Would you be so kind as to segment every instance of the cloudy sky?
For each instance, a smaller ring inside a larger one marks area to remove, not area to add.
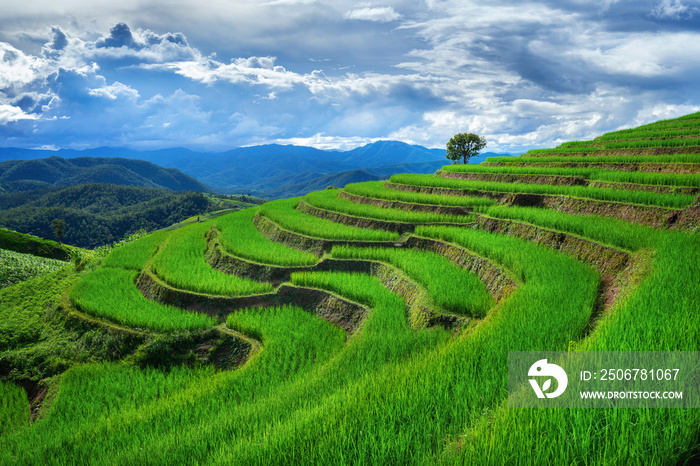
[[[182,146],[197,150],[221,150],[270,142],[347,149],[380,139],[392,139],[439,148],[456,132],[475,132],[487,137],[488,151],[517,153],[534,147],[551,147],[567,140],[590,138],[605,132],[700,110],[700,0],[581,0],[503,1],[426,0],[352,2],[343,0],[50,0],[2,1],[0,20],[0,147],[90,148],[108,146],[154,149]]]

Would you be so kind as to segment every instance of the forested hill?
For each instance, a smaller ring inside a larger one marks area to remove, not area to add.
[[[162,189],[104,184],[90,184],[63,188],[48,188],[39,190],[11,193],[0,193],[0,226],[24,233],[28,233],[45,238],[55,238],[51,228],[52,219],[61,219],[65,221],[65,232],[62,239],[64,243],[87,248],[92,248],[120,239],[127,234],[143,228],[150,231],[168,226],[212,209],[213,205],[202,193],[189,191],[178,192]]]
[[[104,158],[80,157],[69,159],[54,156],[52,157],[30,160],[15,160],[0,162],[0,192],[16,192],[56,186],[71,186],[95,183],[107,183],[119,185],[141,186],[153,188],[164,188],[174,191],[210,191],[206,186],[192,177],[174,168],[164,168],[147,161],[122,158]]]
[[[8,191],[51,185],[101,182],[206,191],[208,187],[216,192],[230,194],[245,193],[269,199],[299,196],[329,185],[342,187],[345,180],[356,182],[373,180],[401,173],[433,173],[442,166],[448,164],[444,149],[432,149],[396,141],[377,141],[370,144],[346,151],[317,149],[312,147],[272,144],[236,148],[225,152],[197,152],[182,148],[171,148],[152,151],[142,151],[124,148],[106,147],[82,150],[64,149],[56,151],[9,148],[0,148],[0,160],[22,161],[28,164],[13,169],[13,178],[24,170],[30,173],[47,172],[49,176],[59,174],[70,162],[83,168],[79,176],[61,176],[69,181],[59,181],[23,175],[13,180],[2,174],[3,163],[0,161],[0,190],[3,186]],[[157,168],[159,173],[171,174],[170,169],[176,169],[181,176],[193,177],[201,183],[200,187],[179,186],[166,182],[168,177],[157,177],[138,170],[149,166],[148,162],[159,166],[150,165],[151,170]],[[469,162],[479,163],[489,156],[506,156],[511,154],[484,153]],[[84,161],[99,161],[109,167],[87,165]]]

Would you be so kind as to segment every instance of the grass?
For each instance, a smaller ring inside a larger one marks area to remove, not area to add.
[[[569,153],[586,153],[598,151],[611,150],[640,149],[655,148],[696,147],[700,145],[698,138],[685,138],[681,139],[661,139],[639,140],[625,140],[619,141],[603,142],[593,145],[575,145],[561,146],[549,149],[533,149],[528,151],[526,155]]]
[[[447,312],[480,316],[484,316],[495,303],[477,276],[465,270],[439,255],[429,252],[414,250],[402,250],[387,248],[359,248],[343,246],[335,246],[331,254],[334,258],[350,259],[374,260],[390,264],[402,270],[417,282],[426,288],[434,303]]]
[[[62,260],[68,260],[70,257],[70,253],[73,247],[63,244],[59,245],[57,242],[37,237],[29,234],[25,234],[4,228],[0,228],[0,249],[23,253],[46,258]]]
[[[552,154],[571,153],[593,153],[604,149],[599,147],[579,146],[572,147],[562,147],[539,149],[532,149],[522,155],[528,156],[532,156]]]
[[[131,270],[140,271],[144,268],[153,255],[155,255],[161,245],[170,235],[170,231],[159,231],[143,237],[133,242],[112,249],[102,263],[103,267],[113,267]]]
[[[480,197],[454,196],[447,196],[394,190],[385,188],[383,181],[356,183],[346,185],[343,190],[351,194],[372,198],[410,203],[446,206],[461,206],[466,207],[491,205],[496,202],[492,199]]]
[[[122,324],[138,328],[148,328],[159,331],[168,331],[205,328],[217,325],[217,320],[207,315],[183,311],[176,307],[160,304],[145,298],[134,285],[138,272],[131,270],[107,267],[92,271],[73,287],[70,293],[71,302],[84,312]]]
[[[386,290],[375,277],[352,273],[328,272],[298,272],[291,275],[292,283],[298,286],[318,288],[338,294],[346,298],[366,305],[371,308],[371,313],[363,324],[360,335],[350,341],[347,350],[334,362],[333,372],[323,375],[348,382],[365,375],[389,363],[396,363],[445,341],[446,332],[436,329],[412,331],[408,325],[406,315],[406,306],[399,296]]]
[[[593,464],[620,464],[640,462],[647,464],[692,464],[689,452],[697,449],[697,427],[700,420],[700,413],[692,409],[601,409],[510,410],[503,407],[476,425],[467,435],[479,438],[487,437],[489,442],[468,442],[452,458],[456,464],[466,460],[481,464],[498,464],[506,458],[520,458],[526,450],[531,463],[550,462],[555,456],[561,464],[570,464],[585,459]],[[700,239],[697,235],[665,234],[657,241],[657,261],[648,280],[644,281],[629,300],[602,322],[595,333],[577,348],[581,351],[699,351],[700,319],[696,311],[700,300],[700,289],[686,285],[700,282]],[[547,438],[547,451],[541,449],[537,439]]]
[[[417,212],[386,208],[365,204],[360,204],[338,197],[339,190],[324,190],[307,194],[304,198],[311,206],[330,211],[343,213],[352,216],[389,221],[409,223],[468,223],[473,221],[473,217],[469,216],[442,214],[438,214],[426,212]]]
[[[597,242],[630,251],[634,251],[644,248],[652,247],[659,235],[659,231],[655,229],[622,221],[615,218],[591,215],[576,215],[563,213],[546,209],[506,206],[494,206],[488,208],[484,214],[497,218],[517,220],[546,228],[569,233],[593,240]]]
[[[650,185],[688,187],[700,187],[700,174],[680,174],[637,172],[628,172],[612,170],[604,170],[592,168],[542,167],[497,166],[497,167],[474,165],[449,165],[442,168],[442,171],[456,173],[495,174],[530,175],[538,175],[582,177],[592,181],[603,181],[621,183],[630,183]]]
[[[226,274],[212,267],[205,259],[205,253],[207,245],[205,236],[212,224],[210,221],[191,225],[172,232],[164,242],[160,250],[152,259],[151,268],[154,273],[164,281],[175,288],[213,295],[230,296],[240,296],[270,292],[274,289],[271,284],[243,278],[234,275]]]
[[[587,141],[587,144],[583,144],[582,141],[578,141],[550,149],[533,149],[528,151],[525,155],[548,154],[552,154],[572,152],[594,152],[600,150],[648,149],[653,148],[678,147],[696,147],[700,144],[700,140],[696,138],[667,139],[641,139],[615,140],[607,142],[605,140],[591,141]]]
[[[60,271],[39,277],[35,281],[19,283],[15,286],[0,290],[0,352],[19,347],[28,342],[36,341],[41,338],[43,333],[48,330],[44,322],[46,311],[51,308],[56,295],[63,292],[72,284],[66,277],[68,270],[58,270]],[[31,291],[37,286],[36,293]],[[1,352],[0,356],[5,356]]]
[[[85,272],[77,273],[71,268],[64,269],[0,290],[0,374],[4,380],[16,381],[29,380],[36,382],[46,380],[51,381],[56,376],[75,364],[83,364],[95,361],[119,359],[140,343],[140,337],[108,328],[76,316],[64,305],[62,296],[76,283]]]
[[[82,275],[66,268],[0,291],[0,373],[16,379],[42,380],[63,371],[51,409],[28,427],[12,428],[27,422],[26,401],[18,387],[0,382],[0,464],[457,464],[692,464],[697,459],[700,411],[689,409],[508,409],[507,404],[507,360],[509,351],[700,351],[700,235],[654,230],[603,217],[570,215],[540,209],[482,205],[489,216],[514,219],[562,231],[631,251],[640,251],[648,260],[649,274],[590,327],[599,298],[600,276],[589,267],[562,253],[515,238],[464,227],[419,225],[415,234],[454,243],[498,264],[519,280],[517,289],[470,329],[456,334],[439,329],[410,329],[404,301],[371,276],[332,272],[292,273],[292,284],[326,290],[371,308],[352,336],[324,320],[293,306],[247,309],[227,316],[228,326],[261,341],[260,351],[237,370],[216,371],[211,367],[137,368],[130,359],[118,364],[95,362],[121,344],[96,328],[69,330],[86,322],[61,312],[60,298]],[[214,222],[116,248],[100,268],[75,285],[72,292],[109,301],[98,306],[127,314],[133,302],[139,312],[147,309],[133,283],[136,273],[167,247],[184,256],[200,249],[199,235]],[[434,257],[402,250],[337,247],[331,253],[337,257],[362,257],[394,264],[441,299],[463,302],[459,270],[442,267]],[[298,199],[263,204],[260,212],[308,231],[335,226],[294,210]],[[155,306],[145,313],[171,323],[178,315]],[[667,125],[699,123],[698,114]],[[181,268],[200,260],[201,253],[182,262]]]
[[[463,228],[422,226],[417,233],[459,244],[494,260],[515,273],[524,284],[471,334],[447,340],[444,332],[414,331],[407,329],[404,304],[371,277],[334,273],[294,274],[294,284],[327,289],[373,307],[360,333],[345,344],[342,332],[330,339],[334,344],[288,350],[298,340],[309,346],[323,339],[329,324],[307,315],[310,321],[326,325],[308,330],[296,320],[279,327],[276,341],[271,332],[276,325],[275,310],[241,312],[229,317],[229,325],[263,340],[263,351],[240,371],[215,373],[207,369],[178,369],[168,373],[113,365],[86,365],[67,373],[50,415],[32,428],[0,439],[0,462],[40,463],[44,462],[207,463],[287,464],[308,461],[326,464],[389,464],[428,463],[438,456],[447,462],[473,461],[478,464],[556,460],[568,464],[587,457],[598,462],[625,463],[641,457],[652,463],[675,457],[691,444],[698,415],[691,413],[592,410],[578,414],[564,409],[552,412],[503,409],[507,351],[565,349],[580,339],[588,323],[598,284],[597,276],[587,267],[554,251],[512,238]],[[598,332],[603,336],[595,346],[580,342],[577,349],[647,349],[650,336],[645,331],[648,318],[662,349],[693,348],[698,342],[695,290],[689,296],[683,284],[697,282],[700,246],[681,235],[661,245],[653,286],[641,288],[628,303],[637,315],[603,321]],[[693,325],[687,336],[667,322],[669,317],[678,325]],[[537,440],[546,434],[548,449],[542,450]],[[457,443],[463,438],[485,439],[479,442]],[[626,449],[616,439],[633,439]],[[674,304],[665,301],[667,288]]]
[[[11,383],[0,381],[0,436],[18,431],[28,425],[29,417],[29,406],[26,394],[22,388]]]
[[[341,329],[330,324],[297,307],[284,306],[261,309],[250,309],[232,314],[228,317],[226,325],[245,334],[255,336],[267,347],[272,348],[272,354],[263,354],[266,360],[265,374],[261,376],[268,378],[266,385],[271,387],[281,382],[289,382],[292,377],[308,372],[315,364],[323,364],[336,354],[345,346],[346,335]]]
[[[213,373],[207,369],[180,369],[168,373],[109,365],[91,365],[73,369],[66,376],[51,413],[32,429],[20,435],[0,438],[0,462],[11,460],[27,463],[68,463],[72,461],[157,463],[162,461],[215,463],[246,460],[249,442],[273,427],[290,423],[302,426],[318,404],[320,397],[332,399],[344,393],[344,388],[358,378],[367,378],[376,370],[404,360],[446,339],[443,331],[413,332],[406,326],[403,301],[385,290],[371,277],[340,274],[309,274],[296,279],[321,286],[327,285],[342,294],[370,300],[375,306],[362,331],[362,337],[345,342],[345,332],[296,308],[276,308],[244,311],[230,316],[228,324],[262,338],[263,350],[239,371]],[[111,387],[92,396],[85,396],[97,387]],[[289,455],[277,456],[277,462],[288,461]],[[38,448],[26,448],[33,443]]]
[[[329,220],[315,217],[295,210],[301,198],[291,198],[264,203],[260,208],[259,213],[276,223],[284,229],[304,235],[316,238],[335,240],[368,241],[396,241],[401,237],[398,233],[369,229],[353,227],[336,223]]]
[[[237,458],[253,464],[279,464],[301,460],[326,464],[395,464],[426,463],[434,461],[434,454],[454,432],[454,428],[477,418],[503,396],[507,353],[508,349],[527,348],[564,347],[579,335],[587,321],[586,304],[591,307],[597,285],[595,274],[575,261],[512,238],[501,239],[494,244],[490,234],[460,228],[438,227],[419,227],[427,233],[469,235],[477,243],[497,254],[518,271],[527,277],[526,282],[491,320],[469,335],[455,340],[435,351],[400,365],[392,365],[384,370],[359,380],[337,396],[319,401],[307,416],[277,425],[270,438],[259,444],[252,438]],[[282,445],[295,445],[294,451],[282,450]],[[576,304],[567,299],[563,296],[576,296]],[[324,432],[335,432],[341,435],[324,435]],[[546,310],[537,305],[547,302]],[[550,306],[557,302],[556,311]]]
[[[700,141],[696,138],[684,138],[682,139],[635,140],[631,141],[620,141],[610,142],[605,144],[605,149],[613,150],[618,149],[655,148],[686,147],[696,147],[700,145]]]
[[[672,208],[684,208],[691,204],[697,196],[678,194],[663,194],[641,191],[618,190],[577,186],[560,186],[517,183],[506,183],[443,178],[431,175],[422,175],[404,174],[402,175],[393,175],[390,180],[396,183],[410,185],[439,187],[457,189],[468,191],[485,191],[507,193],[525,193],[551,195],[585,198],[603,201],[620,202]]]
[[[4,288],[29,279],[55,271],[70,265],[69,263],[60,260],[52,259],[0,249],[0,288]]]
[[[615,132],[606,134],[598,137],[592,140],[582,141],[573,141],[562,144],[560,147],[569,147],[579,145],[596,145],[606,141],[619,141],[640,139],[647,138],[671,138],[693,136],[700,136],[700,128],[695,128],[689,129],[685,128],[665,130],[662,129],[642,130],[631,131],[623,134]]]
[[[208,328],[217,324],[216,319],[200,314],[184,311],[176,307],[160,304],[145,298],[135,286],[136,277],[152,260],[160,266],[160,273],[178,285],[185,287],[197,279],[204,280],[209,276],[215,276],[218,281],[225,281],[229,276],[221,277],[222,273],[214,270],[204,262],[204,250],[206,246],[203,233],[206,227],[201,224],[196,224],[191,227],[173,231],[160,231],[139,238],[134,241],[116,245],[102,263],[102,267],[89,273],[77,283],[70,293],[70,301],[84,312],[128,326],[163,331],[188,330]],[[211,281],[195,284],[206,291],[212,286]],[[169,255],[168,260],[160,259],[157,253],[165,249]],[[199,271],[199,275],[188,275],[187,270]],[[185,257],[193,263],[183,262]],[[183,269],[172,272],[177,266]],[[234,276],[232,282],[236,282],[239,278]]]
[[[260,234],[252,221],[258,209],[247,209],[223,217],[217,220],[215,224],[221,233],[220,237],[221,245],[225,251],[237,257],[261,263],[282,266],[308,266],[317,263],[318,259],[315,255],[294,249],[272,241]]]
[[[558,163],[618,163],[622,164],[669,163],[677,164],[690,163],[695,164],[700,163],[700,154],[676,154],[672,155],[627,156],[565,156],[561,157],[557,156],[537,157],[522,156],[516,157],[489,157],[484,161],[487,163],[539,163],[543,164]]]

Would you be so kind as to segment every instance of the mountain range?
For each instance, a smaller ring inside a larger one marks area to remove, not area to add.
[[[223,193],[246,193],[271,199],[302,195],[330,185],[341,187],[348,183],[384,179],[395,173],[432,173],[447,163],[444,149],[432,149],[395,141],[379,141],[349,151],[323,150],[310,147],[274,144],[239,148],[224,152],[204,153],[182,148],[143,151],[121,148],[101,148],[78,151],[69,149],[54,151],[8,148],[0,150],[0,160],[25,160],[47,158],[29,165],[0,163],[0,185],[7,190],[37,186],[78,184],[78,182],[108,182],[154,187],[166,187],[173,190],[190,189]],[[21,179],[22,174],[49,172],[47,176]],[[483,153],[471,163],[478,163],[490,155],[511,155]],[[181,170],[179,175],[167,169]],[[158,171],[152,164],[157,164],[162,171]]]

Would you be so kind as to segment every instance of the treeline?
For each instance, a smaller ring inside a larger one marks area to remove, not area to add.
[[[91,184],[64,188],[51,188],[25,192],[0,194],[0,226],[24,233],[29,233],[40,237],[55,239],[50,223],[55,219],[65,220],[65,230],[61,239],[64,243],[87,248],[92,248],[115,241],[142,228],[148,231],[165,227],[195,215],[199,215],[212,209],[214,205],[200,192],[174,192],[164,189],[112,185],[108,184]]]

